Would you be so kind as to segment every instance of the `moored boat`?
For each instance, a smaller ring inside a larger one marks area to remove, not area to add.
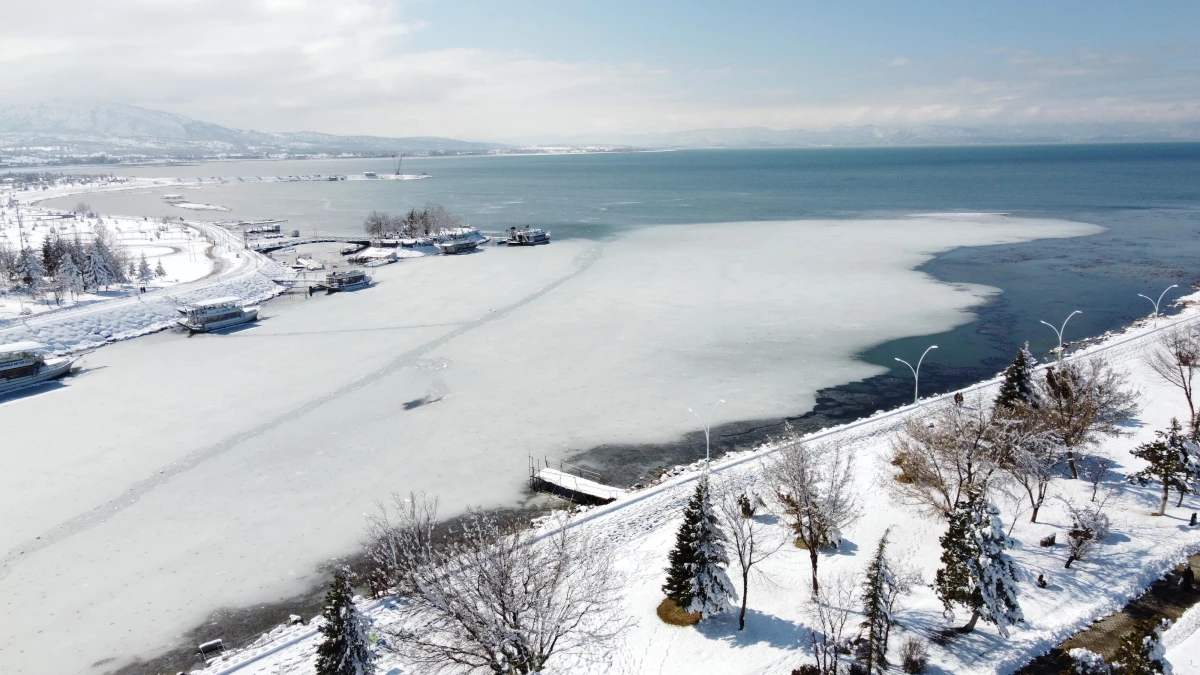
[[[74,359],[67,357],[52,358],[48,359],[44,357],[45,346],[37,342],[27,341],[0,345],[0,395],[61,377],[69,372]]]
[[[359,270],[351,270],[342,272],[332,272],[326,276],[325,287],[328,293],[355,290],[369,286],[372,280],[370,276],[363,271]]]
[[[550,232],[539,229],[531,229],[528,225],[523,229],[512,227],[507,231],[508,237],[504,243],[510,246],[532,246],[550,243]]]
[[[183,314],[183,318],[176,320],[179,324],[193,333],[208,332],[254,321],[258,318],[259,307],[255,306],[245,306],[240,297],[230,296],[202,301],[178,307],[177,311]]]
[[[476,249],[481,241],[474,239],[460,239],[456,238],[437,242],[435,245],[442,254],[458,254]]]

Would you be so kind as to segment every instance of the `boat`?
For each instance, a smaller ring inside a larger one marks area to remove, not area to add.
[[[474,239],[449,239],[437,242],[436,246],[442,254],[457,254],[473,250],[477,248],[480,242]]]
[[[63,357],[48,359],[44,357],[45,346],[36,342],[26,341],[0,345],[0,395],[61,377],[69,372],[75,359]]]
[[[255,306],[244,306],[242,299],[235,296],[229,296],[202,301],[178,307],[177,311],[184,316],[176,322],[193,333],[209,332],[254,321],[258,318],[259,307]]]
[[[333,272],[327,275],[324,286],[328,293],[343,291],[355,290],[369,286],[372,280],[365,272],[358,270],[351,270],[342,272]]]
[[[378,178],[377,173],[372,171],[363,172],[364,178],[370,179],[374,179]]]
[[[519,229],[515,227],[511,228],[507,231],[508,237],[506,241],[497,243],[502,243],[512,246],[532,246],[550,243],[550,232],[539,229],[532,229],[527,226],[523,229]]]

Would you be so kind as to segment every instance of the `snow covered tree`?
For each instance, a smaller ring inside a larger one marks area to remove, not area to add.
[[[816,662],[816,674],[821,675],[837,675],[842,672],[841,663],[842,656],[851,653],[850,642],[846,634],[855,601],[855,585],[852,577],[845,575],[837,575],[827,579],[812,596],[807,608],[812,628],[809,632],[811,650]]]
[[[940,539],[943,551],[941,556],[942,566],[936,574],[935,589],[948,612],[956,604],[972,611],[971,619],[958,632],[972,631],[978,619],[983,618],[985,622],[995,624],[1001,636],[1008,637],[1007,627],[1024,620],[1017,600],[1016,569],[1006,550],[1013,544],[1003,531],[998,509],[978,494],[973,494],[959,503],[949,517],[949,530]]]
[[[894,619],[896,606],[899,596],[909,591],[912,583],[911,574],[896,572],[886,554],[889,532],[885,531],[879,541],[874,555],[868,564],[861,594],[864,620],[861,624],[866,641],[864,657],[862,663],[868,673],[883,673],[888,667],[887,653],[891,627],[896,623]]]
[[[1161,380],[1178,388],[1182,391],[1189,409],[1189,427],[1194,426],[1196,421],[1196,408],[1194,402],[1194,390],[1193,379],[1196,371],[1200,366],[1200,336],[1192,326],[1180,326],[1164,332],[1156,341],[1153,347],[1145,353],[1145,361]]]
[[[1044,417],[1035,409],[1023,403],[1017,403],[1007,408],[997,406],[998,416],[994,419],[992,437],[1000,456],[1002,469],[1019,485],[1024,489],[1030,500],[1031,510],[1030,522],[1036,522],[1052,481],[1058,474],[1062,451],[1057,438],[1044,423]]]
[[[1068,535],[1068,556],[1063,568],[1070,568],[1073,563],[1087,557],[1094,548],[1097,543],[1105,539],[1109,534],[1111,523],[1109,517],[1103,512],[1105,501],[1098,503],[1092,502],[1082,507],[1077,507],[1069,501],[1066,506],[1072,522]]]
[[[986,492],[988,483],[1004,463],[1003,448],[997,447],[992,406],[978,394],[966,405],[960,406],[947,402],[933,409],[928,418],[913,417],[906,421],[903,431],[892,441],[892,463],[901,472],[886,483],[898,502],[926,509],[939,516],[946,517],[969,492]]]
[[[163,268],[161,257],[157,262],[156,266],[154,270],[153,274],[155,278],[162,279],[166,277],[167,273],[164,267]]]
[[[1018,404],[1026,405],[1037,409],[1039,405],[1033,371],[1036,364],[1036,360],[1029,350],[1028,342],[1026,342],[1009,366],[1002,372],[1003,380],[995,405],[1002,408],[1011,408]]]
[[[359,611],[353,601],[354,594],[349,582],[349,571],[345,568],[340,568],[334,572],[334,578],[325,599],[325,606],[323,611],[324,623],[319,629],[324,639],[317,650],[317,659],[315,671],[317,675],[371,675],[375,673],[366,620]]]
[[[728,486],[718,504],[727,531],[731,550],[741,574],[741,606],[739,616],[739,630],[744,630],[748,599],[748,585],[750,576],[758,564],[778,551],[785,539],[772,535],[772,528],[757,517],[754,506],[757,499],[748,488],[748,484],[742,483],[737,490]]]
[[[390,538],[395,556],[387,575],[406,602],[397,604],[398,621],[384,630],[390,646],[418,671],[526,675],[543,671],[548,661],[558,653],[587,659],[611,652],[611,641],[625,629],[625,623],[613,618],[621,582],[612,569],[612,554],[606,543],[562,522],[550,532],[538,534],[486,512],[470,511],[447,538],[432,538],[422,523],[429,507],[410,509],[417,521],[413,523],[404,512]]]
[[[1162,493],[1159,508],[1155,515],[1164,515],[1168,500],[1170,490],[1174,488],[1180,491],[1180,501],[1188,488],[1192,471],[1192,463],[1181,427],[1177,419],[1173,417],[1167,430],[1155,432],[1157,440],[1139,445],[1130,451],[1132,455],[1148,462],[1147,467],[1129,476],[1130,481],[1142,485],[1146,485],[1155,480],[1161,485]]]
[[[1113,669],[1101,655],[1084,648],[1077,648],[1069,650],[1068,655],[1072,662],[1070,675],[1109,675],[1113,674]]]
[[[1046,424],[1056,435],[1065,452],[1065,457],[1073,479],[1079,478],[1074,455],[1078,452],[1098,443],[1101,437],[1115,437],[1121,434],[1121,424],[1131,419],[1138,412],[1138,393],[1129,386],[1124,375],[1113,370],[1103,358],[1097,356],[1084,361],[1067,361],[1049,368],[1039,386],[1039,397]]]
[[[139,283],[145,284],[152,280],[153,276],[153,273],[144,253],[142,253],[137,268],[137,279]]]
[[[1171,625],[1171,621],[1163,619],[1159,624],[1149,621],[1138,622],[1135,631],[1124,638],[1113,655],[1113,664],[1115,671],[1124,675],[1151,675],[1155,674],[1172,675],[1172,667],[1165,655],[1165,648],[1162,642],[1163,631]]]
[[[812,575],[812,588],[814,593],[819,590],[818,574],[819,554],[822,549],[836,548],[840,545],[842,529],[854,522],[860,514],[854,492],[852,458],[837,445],[830,444],[816,445],[802,443],[797,438],[778,450],[767,466],[768,477],[774,485],[776,494],[782,508],[788,517],[798,546],[808,549]]]
[[[669,555],[668,579],[662,590],[684,611],[699,613],[702,619],[727,610],[731,599],[737,595],[724,568],[730,563],[725,548],[726,538],[715,515],[708,474],[704,474],[698,482],[696,489],[685,511],[684,520],[677,535],[676,546]]]
[[[20,252],[17,262],[17,273],[19,281],[29,291],[30,295],[36,297],[41,294],[45,286],[45,271],[40,253],[26,247]]]
[[[110,261],[104,250],[98,247],[93,247],[87,252],[84,266],[82,272],[85,288],[99,291],[102,286],[106,288],[117,280],[110,265]]]

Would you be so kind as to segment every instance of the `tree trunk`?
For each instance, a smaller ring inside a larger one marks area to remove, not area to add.
[[[812,573],[812,590],[814,597],[815,597],[819,590],[818,577],[817,578],[818,560],[818,553],[814,547],[809,548]]]
[[[1067,454],[1068,464],[1070,471],[1071,475],[1071,479],[1078,479],[1078,471],[1076,466],[1075,457],[1073,451],[1068,451]]]
[[[745,569],[743,572],[743,582],[742,603],[739,618],[739,631],[744,630],[745,624],[745,618],[747,609],[748,579],[749,569]]]
[[[1030,522],[1032,523],[1036,523],[1040,507],[1040,503],[1034,503],[1032,508],[1032,512]]]
[[[1160,506],[1158,511],[1156,515],[1161,516],[1165,514],[1165,509],[1166,509],[1169,497],[1169,485],[1164,483],[1162,496],[1160,502]]]
[[[970,619],[966,625],[956,629],[956,632],[963,633],[968,633],[973,631],[980,616],[979,611],[974,611]]]
[[[1184,489],[1180,487],[1179,492],[1179,497],[1176,506],[1181,508],[1183,499],[1186,493]]]
[[[1077,559],[1075,555],[1072,554],[1067,557],[1064,567],[1065,568],[1069,569],[1072,563]]]

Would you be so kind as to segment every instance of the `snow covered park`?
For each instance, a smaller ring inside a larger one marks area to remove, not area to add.
[[[897,502],[888,486],[898,471],[889,463],[897,437],[910,419],[931,419],[942,406],[954,406],[952,394],[811,435],[806,444],[835,444],[854,459],[852,473],[861,517],[843,531],[840,551],[821,553],[820,576],[825,586],[837,586],[842,578],[861,585],[865,567],[886,530],[893,562],[916,574],[919,581],[900,599],[891,638],[893,663],[898,661],[896,645],[913,636],[928,642],[928,673],[1009,673],[1135,597],[1153,581],[1200,548],[1200,526],[1188,525],[1189,514],[1200,507],[1200,500],[1190,494],[1176,507],[1174,491],[1165,516],[1157,517],[1160,488],[1130,484],[1125,477],[1147,466],[1128,452],[1189,411],[1182,390],[1163,381],[1147,364],[1145,356],[1167,330],[1200,322],[1200,306],[1192,305],[1173,321],[1146,322],[1072,357],[1079,361],[1100,355],[1138,390],[1140,411],[1119,436],[1106,439],[1093,453],[1113,459],[1112,470],[1096,483],[1056,473],[1037,523],[1031,523],[1028,499],[1023,492],[996,492],[1003,527],[1011,532],[1023,621],[1009,627],[1007,639],[982,620],[974,633],[955,635],[940,643],[928,638],[966,621],[970,614],[947,618],[932,587],[939,565],[944,521]],[[574,516],[572,527],[604,542],[616,561],[623,597],[609,621],[630,626],[600,663],[589,663],[566,657],[550,663],[545,673],[694,673],[700,663],[707,673],[787,673],[811,661],[809,643],[812,627],[809,552],[790,545],[791,530],[774,514],[761,519],[770,534],[760,542],[769,548],[771,535],[784,543],[777,553],[763,560],[750,580],[745,631],[739,631],[736,611],[716,615],[694,627],[670,626],[656,616],[670,550],[686,505],[703,470],[700,462],[669,480]],[[249,647],[218,658],[204,674],[312,673],[321,622],[317,617],[310,625],[281,626]],[[729,456],[710,468],[715,493],[728,488],[768,495],[766,474],[783,446],[773,445]],[[1111,532],[1067,570],[1069,508],[1090,506],[1094,488],[1111,522]],[[1177,674],[1200,672],[1200,609],[1193,609],[1167,633],[1164,642]],[[384,637],[397,623],[397,602],[358,600],[375,636]],[[411,666],[386,650],[378,651],[377,673],[412,673]],[[967,407],[980,395],[990,402],[998,393],[998,380],[964,390]],[[854,634],[861,619],[855,602],[847,634]],[[1051,534],[1058,540],[1052,547],[1038,544]]]
[[[695,428],[687,409],[722,396],[727,420],[783,416],[810,408],[818,389],[877,374],[877,368],[853,359],[864,348],[900,336],[934,333],[971,320],[971,310],[996,289],[939,283],[913,269],[938,252],[955,247],[1089,234],[1094,225],[982,215],[936,214],[893,220],[738,224],[745,236],[771,246],[727,247],[728,224],[652,227],[603,242],[566,239],[550,246],[408,260],[376,270],[376,287],[354,293],[306,298],[288,296],[264,305],[258,325],[225,335],[187,337],[169,332],[111,345],[88,356],[82,372],[55,386],[0,403],[0,420],[13,446],[39,450],[14,455],[0,479],[0,503],[13,518],[0,536],[0,590],[9,605],[38,609],[0,622],[0,671],[98,672],[179,644],[183,634],[218,608],[269,602],[305,591],[321,578],[320,565],[356,550],[366,514],[393,491],[423,490],[440,495],[447,516],[469,506],[508,506],[520,500],[528,455],[560,455],[607,442],[653,442],[673,439]],[[763,640],[752,644],[653,624],[663,549],[688,489],[643,493],[617,504],[646,504],[647,512],[618,510],[595,521],[626,556],[629,613],[645,627],[629,635],[626,649],[650,672],[676,667],[661,648],[688,646],[736,663],[730,672],[760,672],[769,665],[800,662],[794,636],[804,593],[763,592],[746,629]],[[43,339],[71,349],[99,327],[115,337],[137,299],[91,318],[31,325]],[[184,285],[191,292],[204,293],[210,284],[247,284],[218,294],[248,297],[272,285],[251,256],[236,275]],[[847,537],[865,552],[886,522],[866,517]],[[868,450],[885,445],[887,420],[856,427]],[[1009,661],[1026,652],[1004,651],[1022,640],[1049,641],[1051,632],[1030,630],[994,647]],[[934,523],[906,517],[904,543],[936,536]],[[1086,620],[1095,606],[1063,605],[1072,611],[1062,625]],[[846,278],[843,261],[853,258],[872,273]],[[1148,405],[1146,435],[1169,414]],[[927,624],[933,610],[918,595],[912,610]],[[794,552],[771,560],[783,570],[801,557]],[[64,633],[71,634],[72,650],[55,649]],[[837,558],[861,567],[862,554]],[[53,423],[69,409],[72,424]],[[966,641],[989,639],[985,629]]]

